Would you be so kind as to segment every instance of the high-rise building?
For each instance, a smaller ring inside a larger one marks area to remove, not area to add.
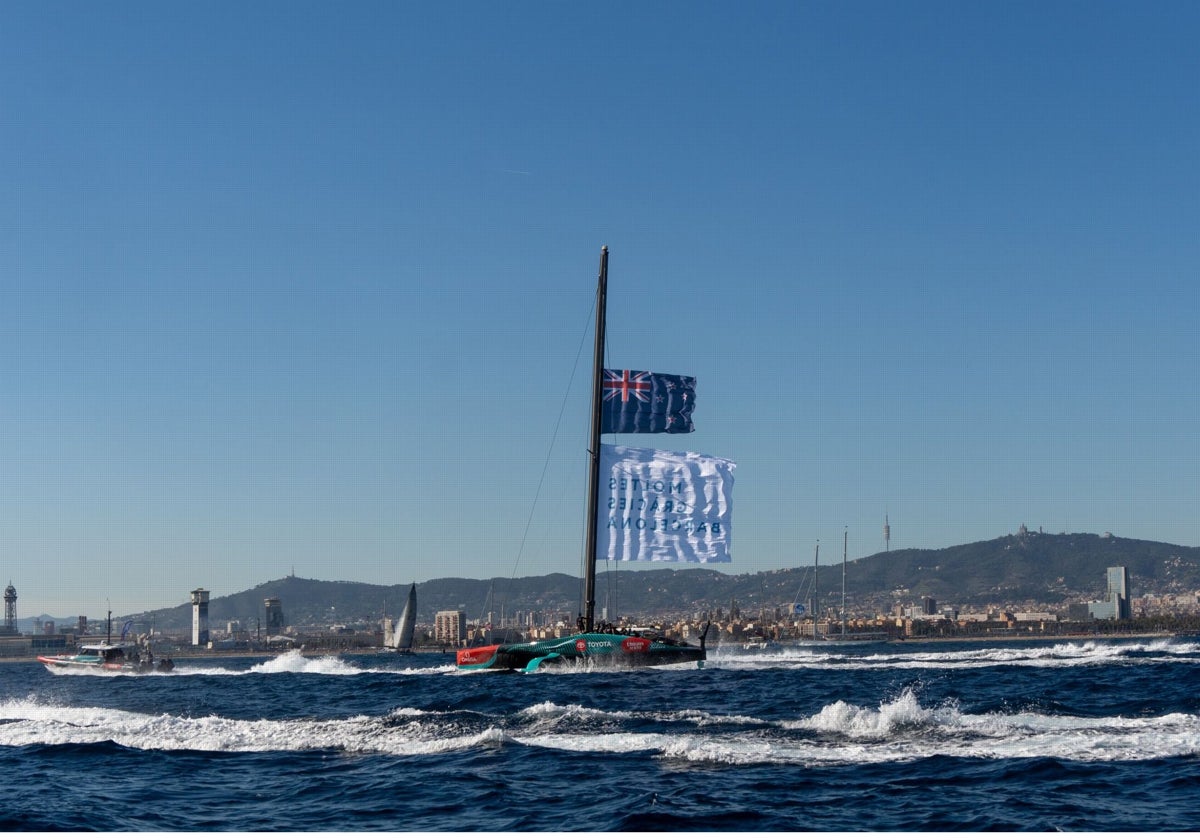
[[[1087,607],[1089,616],[1094,619],[1131,619],[1130,585],[1127,567],[1108,567],[1106,578],[1106,595],[1104,601],[1088,602]]]
[[[276,597],[269,597],[264,599],[265,621],[267,632],[272,635],[279,634],[282,630],[284,623],[282,608],[280,599]]]
[[[435,638],[436,642],[457,646],[461,646],[466,636],[466,620],[465,613],[460,610],[447,610],[437,612],[435,616]]]
[[[1129,579],[1127,567],[1109,567],[1107,570],[1107,591],[1109,596],[1116,594],[1123,598],[1129,598]]]
[[[1124,619],[1131,619],[1131,611],[1129,577],[1127,567],[1108,567],[1107,572],[1107,600],[1114,605],[1114,611],[1117,618]]]

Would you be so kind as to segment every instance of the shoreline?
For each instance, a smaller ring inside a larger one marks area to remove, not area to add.
[[[1171,631],[1146,631],[1141,632],[1057,634],[1008,634],[894,638],[875,640],[861,640],[832,638],[815,640],[778,640],[775,650],[818,647],[878,644],[911,646],[929,644],[970,643],[974,644],[1054,641],[1065,642],[1081,642],[1101,640],[1117,641],[1143,639],[1184,638],[1200,634]],[[402,659],[411,654],[397,654],[392,650],[384,648],[307,648],[302,647],[281,650],[227,651],[191,651],[168,654],[173,661],[234,658],[272,659],[288,653],[297,653],[306,657],[337,656],[344,654],[363,656],[390,656]],[[422,648],[413,650],[412,655],[453,657],[455,648]],[[32,656],[23,653],[18,655],[0,655],[0,662],[38,662],[36,655]],[[735,640],[718,643],[709,650],[742,649],[746,642]]]
[[[901,644],[905,645],[953,643],[958,642],[978,643],[1044,641],[1127,640],[1149,638],[1168,638],[1196,635],[1169,631],[1145,631],[1141,632],[1057,634],[1004,634],[894,638],[870,640],[830,638],[817,640],[815,644],[810,640],[787,640],[778,642],[781,648],[792,648],[832,645]],[[206,651],[178,655],[172,659],[226,657],[249,657],[270,658],[293,652],[306,656],[324,656],[344,654],[407,657],[411,654],[398,654],[388,648],[309,648],[302,647],[276,651]],[[442,655],[453,657],[456,648],[415,648],[411,655]],[[728,647],[740,647],[747,642],[730,640]],[[719,641],[711,650],[719,649],[724,645]]]
[[[1190,635],[1171,631],[1146,631],[1144,632],[1098,633],[1055,634],[1008,634],[932,637],[920,637],[889,639],[889,643],[907,644],[918,643],[962,642],[1031,641],[1071,641],[1109,639],[1118,640],[1149,638],[1169,638]]]
[[[776,649],[871,644],[901,645],[955,643],[986,643],[1042,641],[1062,641],[1066,642],[1104,640],[1126,640],[1150,638],[1170,638],[1195,636],[1200,634],[1171,631],[1146,631],[1142,632],[1058,634],[1021,634],[971,635],[894,638],[871,640],[841,639],[835,636],[825,639],[797,639],[775,640]],[[721,647],[740,648],[752,641],[730,640],[726,642],[719,642],[713,650]]]
[[[297,653],[306,657],[335,656],[340,654],[394,656],[398,658],[407,658],[409,654],[397,654],[390,649],[376,648],[349,649],[343,648],[291,648],[282,650],[220,651],[199,650],[164,654],[178,664],[182,661],[221,658],[248,658],[269,659],[290,653]],[[24,653],[10,655],[0,654],[0,662],[38,662],[37,654],[31,655]],[[443,650],[439,648],[423,648],[414,650],[412,655],[426,655],[435,654],[453,656],[454,649]]]

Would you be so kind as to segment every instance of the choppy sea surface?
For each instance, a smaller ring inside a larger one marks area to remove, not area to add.
[[[178,658],[175,672],[163,675],[52,675],[36,662],[0,662],[0,831],[892,831],[1143,831],[1200,829],[1200,638],[1063,642],[837,644],[753,652],[722,647],[704,664],[626,671],[585,668],[525,674],[455,672],[450,655],[235,658]]]

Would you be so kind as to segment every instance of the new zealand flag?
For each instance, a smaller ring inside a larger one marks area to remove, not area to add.
[[[603,373],[602,433],[688,433],[695,431],[692,416],[695,400],[695,378],[691,377],[638,371],[605,369]]]

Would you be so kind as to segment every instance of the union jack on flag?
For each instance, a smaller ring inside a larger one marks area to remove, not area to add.
[[[605,369],[604,374],[604,400],[610,400],[619,397],[622,403],[628,402],[631,397],[644,402],[649,402],[652,384],[649,378],[653,375],[649,372],[631,371],[627,370],[615,371]]]
[[[693,377],[638,371],[605,369],[603,373],[602,433],[689,433],[695,429],[691,416],[695,401],[695,381]]]

